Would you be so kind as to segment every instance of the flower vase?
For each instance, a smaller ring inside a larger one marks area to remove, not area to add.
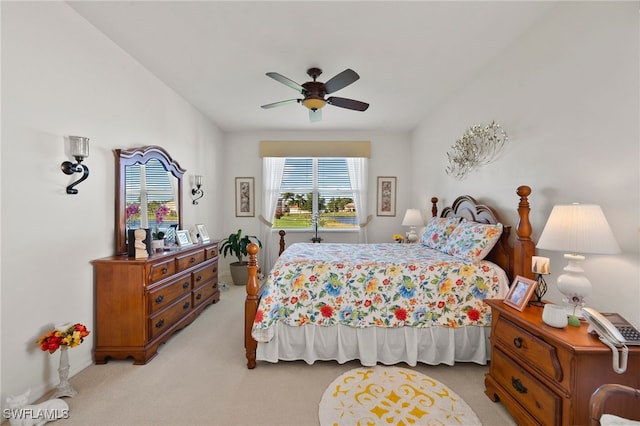
[[[68,397],[76,396],[77,392],[71,385],[68,381],[69,369],[68,346],[62,345],[60,348],[60,364],[58,370],[60,382],[56,388],[56,392],[52,398]]]

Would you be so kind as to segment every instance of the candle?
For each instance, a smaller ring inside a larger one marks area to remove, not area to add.
[[[539,274],[550,274],[550,259],[545,257],[539,256],[532,256],[532,272]]]

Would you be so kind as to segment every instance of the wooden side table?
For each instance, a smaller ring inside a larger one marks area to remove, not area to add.
[[[591,394],[601,385],[607,383],[620,383],[636,388],[640,388],[640,347],[630,347],[627,372],[620,374],[615,373],[612,367],[612,351],[595,336],[587,333],[588,323],[582,323],[580,327],[553,328],[542,321],[542,306],[528,306],[520,312],[504,304],[502,300],[487,300],[492,310],[491,349],[490,371],[485,377],[485,393],[493,402],[501,401],[519,424],[567,425],[589,425],[589,402]],[[640,410],[633,398],[616,400],[610,407],[618,415],[632,419],[640,419]]]

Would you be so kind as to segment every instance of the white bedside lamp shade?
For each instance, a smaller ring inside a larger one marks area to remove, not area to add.
[[[565,252],[564,258],[568,260],[568,265],[564,268],[565,274],[560,275],[557,282],[558,288],[562,294],[566,296],[566,302],[573,307],[573,314],[577,313],[575,309],[584,304],[584,298],[591,292],[591,284],[584,274],[580,262],[586,259],[580,253],[605,254],[613,254],[620,253],[620,248],[599,205],[576,204],[554,206],[537,244],[537,248]]]
[[[406,211],[402,224],[404,226],[410,226],[410,231],[407,236],[408,242],[415,242],[418,240],[418,236],[415,231],[417,226],[424,226],[424,223],[420,209],[411,208]]]

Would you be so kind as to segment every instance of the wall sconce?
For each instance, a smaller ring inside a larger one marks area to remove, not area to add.
[[[202,176],[200,175],[194,175],[194,183],[195,187],[192,190],[193,204],[196,205],[198,204],[197,200],[201,199],[204,195],[204,193],[202,189],[201,190],[202,182]]]
[[[66,161],[61,164],[61,170],[67,175],[71,175],[75,173],[83,173],[82,177],[68,186],[66,189],[67,194],[77,194],[78,190],[74,188],[78,184],[87,179],[89,174],[89,170],[87,166],[80,163],[89,155],[89,138],[74,136],[69,136],[70,150],[71,155],[75,158],[76,162],[75,164],[69,161]]]

